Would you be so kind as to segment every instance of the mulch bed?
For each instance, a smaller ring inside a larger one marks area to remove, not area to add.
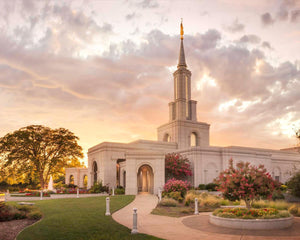
[[[33,223],[37,221],[38,220],[23,219],[21,220],[15,220],[3,222],[0,222],[0,240],[14,240],[19,232],[26,227],[33,224]]]

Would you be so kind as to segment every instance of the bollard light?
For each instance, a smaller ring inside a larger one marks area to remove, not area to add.
[[[4,195],[4,201],[7,202],[7,197],[8,197],[6,192]]]
[[[198,198],[195,198],[195,210],[194,214],[197,215],[199,214],[198,207]]]
[[[111,215],[110,212],[110,199],[108,196],[106,199],[106,211],[105,215],[107,216]]]
[[[40,200],[44,199],[43,198],[43,191],[41,189],[40,194]]]
[[[114,186],[112,189],[112,196],[115,196]]]
[[[159,203],[162,199],[162,191],[159,187],[158,192]]]
[[[132,229],[131,234],[136,234],[138,233],[137,224],[137,208],[133,208],[133,225]]]
[[[77,188],[77,198],[79,198],[79,188]]]

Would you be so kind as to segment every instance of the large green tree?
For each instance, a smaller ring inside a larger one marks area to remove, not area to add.
[[[39,125],[32,125],[20,129],[11,133],[9,133],[0,139],[0,158],[2,162],[2,171],[10,176],[14,176],[16,178],[25,178],[30,180],[37,179],[43,189],[50,176],[63,171],[64,168],[75,163],[79,163],[78,159],[83,157],[82,149],[77,142],[79,138],[70,131],[64,128],[52,129],[51,128]]]

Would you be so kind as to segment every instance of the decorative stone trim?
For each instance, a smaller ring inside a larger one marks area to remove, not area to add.
[[[282,229],[290,227],[293,223],[293,217],[284,218],[272,219],[242,219],[224,218],[212,215],[211,213],[209,217],[209,222],[214,225],[224,227],[236,229],[258,230],[259,230]]]

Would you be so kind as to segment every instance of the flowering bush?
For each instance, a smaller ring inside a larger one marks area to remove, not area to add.
[[[173,178],[180,179],[184,179],[188,176],[192,176],[192,171],[191,169],[189,160],[186,158],[185,158],[179,154],[171,153],[172,154],[167,154],[165,157],[165,163],[166,173],[167,179]]]
[[[187,181],[179,180],[175,180],[177,179],[173,178],[169,180],[165,183],[164,187],[164,191],[167,193],[174,192],[180,192],[183,198],[184,195],[191,186],[191,184]]]
[[[250,166],[250,163],[239,162],[236,166],[238,167],[236,168],[233,167],[233,161],[234,160],[230,159],[229,168],[221,173],[216,181],[216,183],[220,186],[216,189],[222,192],[224,197],[232,201],[239,200],[244,200],[248,209],[250,209],[253,201],[261,196],[265,196],[270,199],[274,190],[279,188],[279,183],[273,180],[269,173],[268,174],[266,170],[262,164],[258,167],[254,166]]]

